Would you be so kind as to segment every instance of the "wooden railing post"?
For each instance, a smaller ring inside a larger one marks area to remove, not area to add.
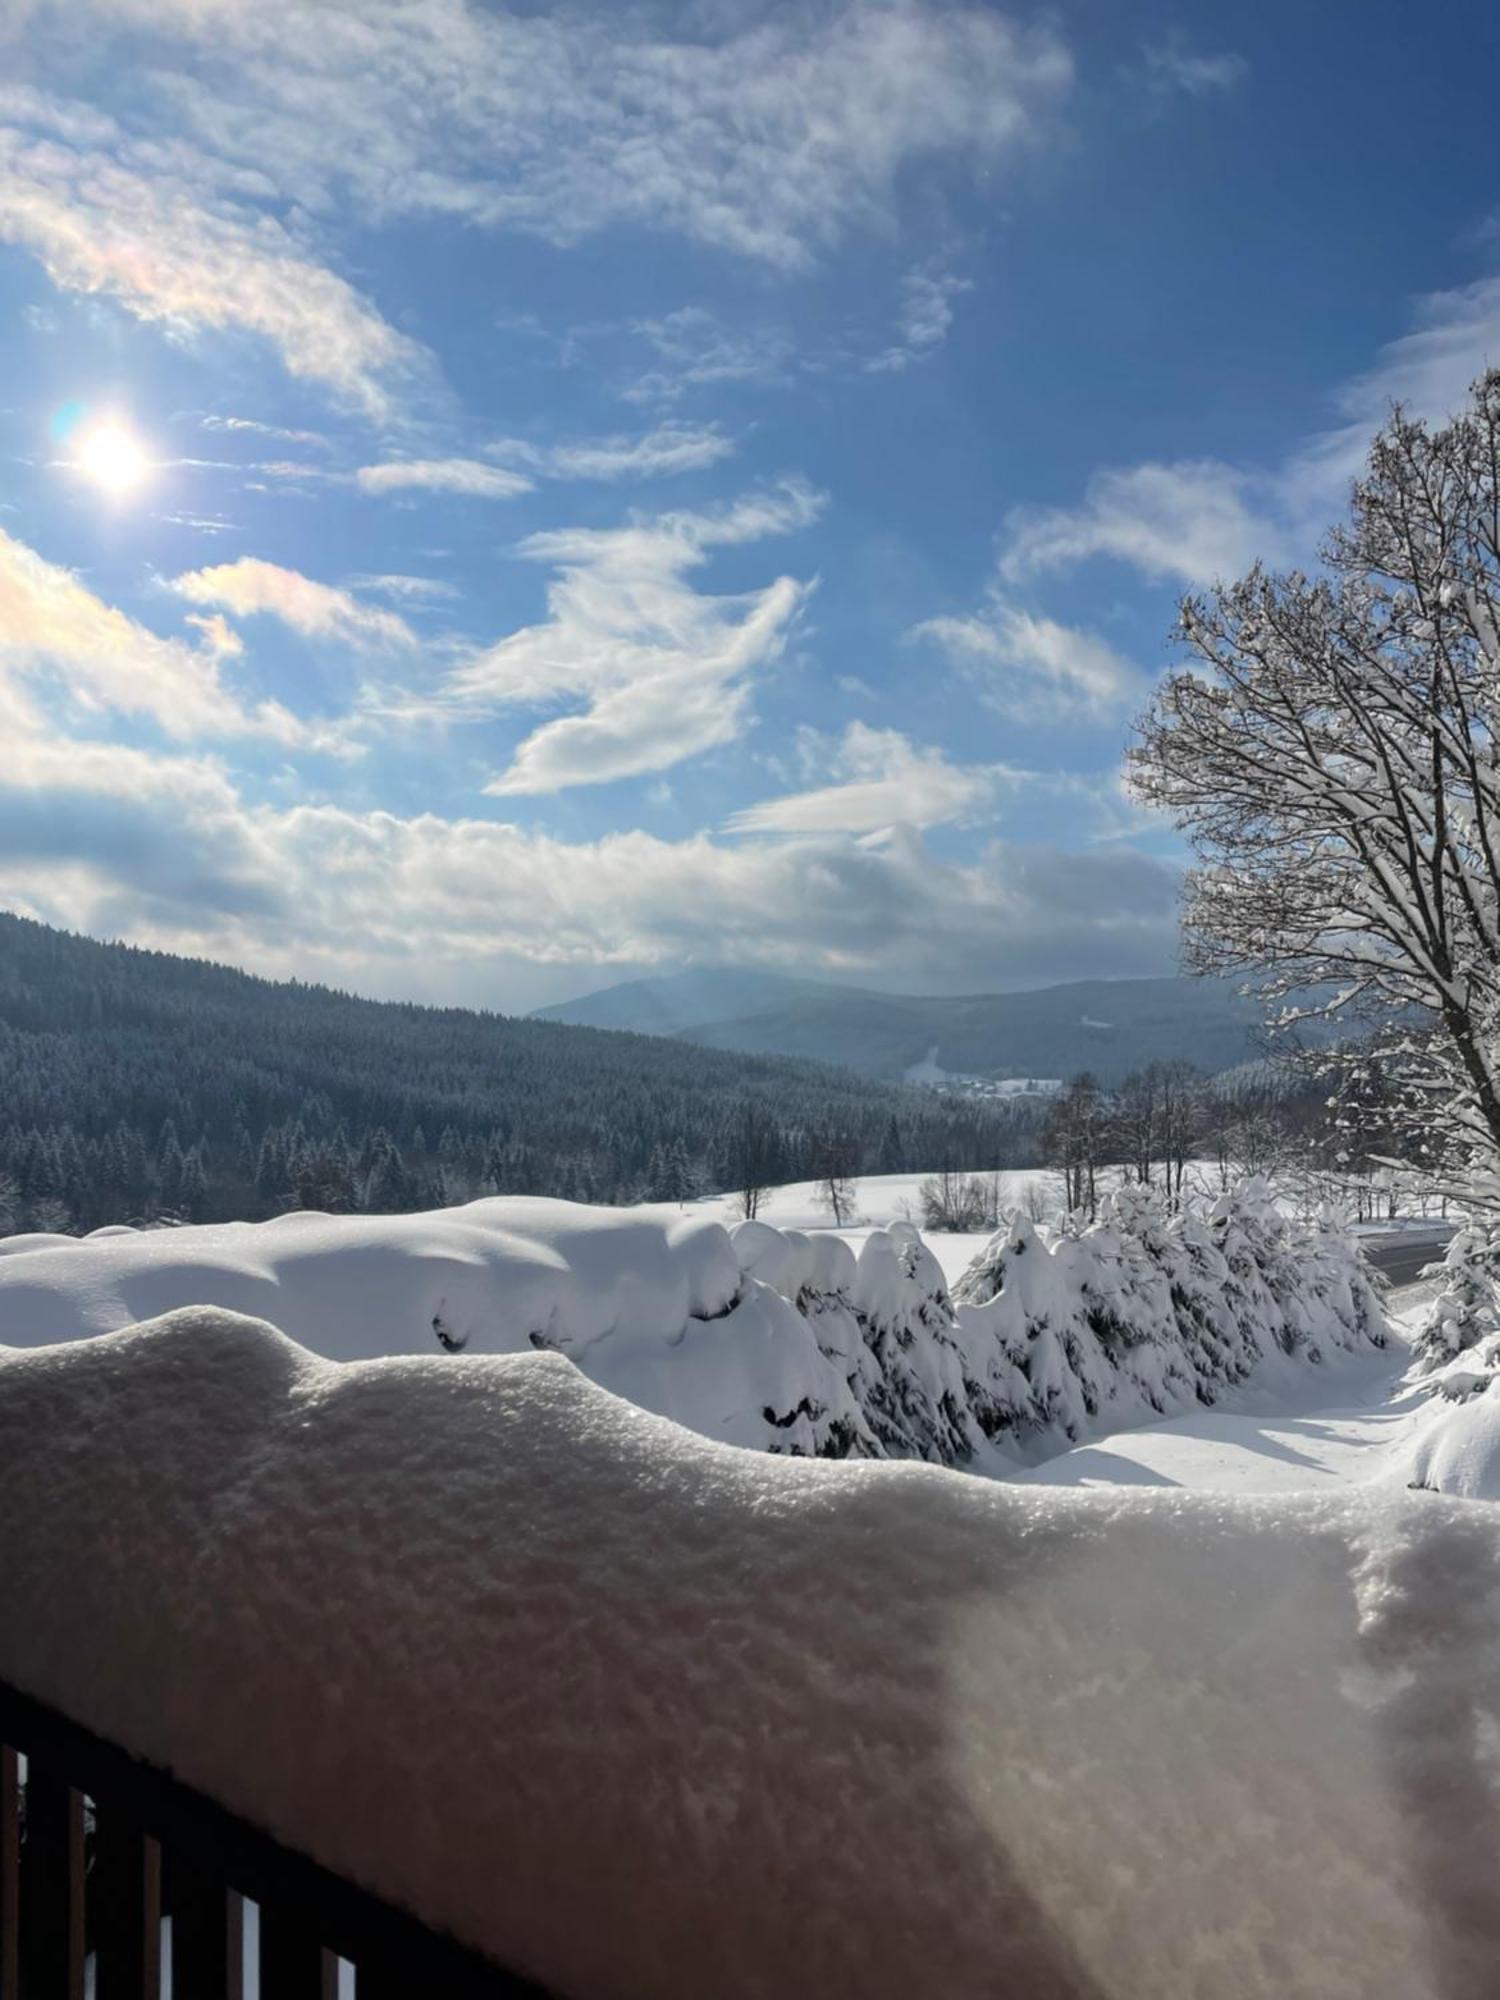
[[[18,1758],[15,1748],[0,1741],[0,2000],[19,2000],[19,1803]]]
[[[89,1900],[93,1946],[96,1954],[95,2000],[159,2000],[161,1963],[161,1850],[122,1806],[111,1800],[96,1804],[95,1850]]]
[[[174,2000],[243,2000],[243,1901],[239,1894],[228,1888],[222,1875],[183,1847],[166,1853],[166,1897],[171,1919],[171,1956]]]
[[[259,1975],[262,2000],[327,2000],[337,2000],[337,1963],[333,1954],[324,1948],[319,1932],[311,1926],[303,1912],[273,1903],[260,1908],[259,1939]]]
[[[26,2000],[83,2000],[85,1951],[84,1913],[85,1863],[83,1795],[43,1758],[28,1753],[21,1872],[22,1912],[20,1946]]]

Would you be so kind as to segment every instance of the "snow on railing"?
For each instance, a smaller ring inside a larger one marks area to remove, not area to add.
[[[1495,1875],[1500,1782],[1487,1750],[1500,1657],[1500,1567],[1492,1512],[1394,1480],[1265,1496],[1118,1487],[1080,1493],[959,1476],[926,1464],[825,1464],[725,1448],[608,1395],[557,1353],[427,1354],[336,1363],[314,1356],[263,1322],[200,1307],[97,1338],[0,1355],[0,1678],[96,1733],[79,1753],[13,1717],[0,1733],[37,1759],[42,1835],[63,1851],[59,1908],[75,1954],[52,1989],[76,1999],[84,1793],[108,1842],[123,1751],[151,1802],[127,1806],[129,1918],[140,1941],[155,1888],[143,1840],[160,1841],[176,1933],[176,1856],[198,1859],[263,1905],[275,2000],[326,1992],[327,1949],[360,1961],[378,1992],[451,1995],[446,1979],[410,1974],[338,1916],[351,1881],[573,2000],[1032,1994],[1178,1995],[1203,1988],[1256,2000],[1313,1992],[1396,2000],[1489,1993],[1500,1944]],[[156,1817],[165,1772],[328,1869],[286,1973],[281,1877],[242,1871],[197,1827]],[[889,1409],[944,1382],[890,1320]],[[1275,1264],[1210,1229],[1207,1247],[1267,1313]],[[1018,1264],[1063,1270],[1078,1236]]]

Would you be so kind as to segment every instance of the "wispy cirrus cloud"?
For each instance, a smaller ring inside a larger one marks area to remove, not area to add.
[[[1100,556],[1128,562],[1147,577],[1196,584],[1238,574],[1260,555],[1274,557],[1277,549],[1267,546],[1267,491],[1264,479],[1214,459],[1105,469],[1090,477],[1082,502],[1074,507],[1013,509],[1007,520],[1000,569],[1010,583]]]
[[[657,477],[709,468],[734,455],[735,441],[716,424],[662,423],[643,435],[616,434],[540,447],[516,441],[500,442],[491,448],[497,457],[518,459],[546,477],[562,480],[613,482]]]
[[[953,664],[970,678],[988,705],[1012,716],[1020,709],[1107,716],[1141,695],[1145,683],[1135,667],[1099,636],[1012,604],[996,591],[980,614],[936,616],[915,626],[908,637],[934,642]]]
[[[980,817],[993,806],[998,790],[1011,774],[1000,767],[955,765],[942,750],[916,746],[901,731],[874,728],[857,721],[850,724],[827,758],[833,783],[767,800],[735,812],[725,824],[731,833],[796,834],[869,834],[900,825],[922,828]]]
[[[239,650],[231,636],[209,627],[199,645],[156,633],[98,597],[76,576],[0,529],[0,689],[5,692],[4,715],[12,730],[38,731],[43,725],[42,711],[24,693],[22,684],[46,685],[78,719],[109,714],[148,718],[167,735],[181,740],[260,736],[287,744],[315,745],[327,735],[274,702],[245,703],[224,681],[221,663]]]
[[[404,217],[454,217],[481,228],[522,229],[564,245],[617,225],[664,231],[790,271],[854,230],[885,227],[914,168],[983,169],[1045,133],[1072,84],[1072,56],[1052,26],[1027,26],[991,9],[925,0],[852,0],[817,11],[795,9],[676,36],[637,10],[484,9],[461,0],[357,0],[313,10],[294,0],[32,0],[8,36],[24,35],[30,71],[68,79],[69,97],[14,86],[0,98],[0,238],[32,250],[60,288],[109,296],[138,317],[178,330],[239,329],[272,342],[293,376],[320,384],[379,422],[391,416],[394,393],[428,358],[332,267],[313,239],[348,216],[373,226]],[[87,99],[134,63],[141,80],[127,129]]]
[[[642,404],[672,405],[690,390],[733,384],[776,382],[791,365],[796,345],[788,331],[775,325],[729,326],[711,309],[695,304],[681,307],[657,317],[633,322],[629,330],[644,341],[655,357],[654,364],[637,373],[621,390],[624,400]]]
[[[898,339],[864,364],[869,372],[881,373],[900,372],[933,353],[946,339],[954,320],[954,299],[972,288],[972,280],[942,268],[918,267],[908,272],[902,280],[902,299],[898,322]]]
[[[454,600],[461,595],[459,588],[448,580],[403,573],[375,573],[358,575],[349,580],[351,588],[365,590],[419,606]]]
[[[1143,50],[1138,74],[1147,92],[1160,98],[1178,94],[1198,98],[1225,94],[1241,87],[1249,78],[1251,68],[1246,58],[1234,51],[1206,52],[1192,50],[1178,37],[1147,45]]]
[[[485,447],[488,458],[392,459],[357,469],[354,482],[366,493],[387,494],[418,490],[487,499],[508,499],[533,490],[538,480],[616,482],[647,479],[711,467],[734,454],[735,442],[718,425],[664,423],[643,434],[618,434],[540,445],[520,439],[503,439]]]
[[[1324,530],[1344,509],[1374,433],[1398,403],[1412,416],[1440,424],[1464,402],[1475,379],[1500,356],[1500,277],[1419,298],[1413,311],[1414,327],[1382,348],[1372,367],[1342,385],[1331,398],[1335,422],[1269,466],[1250,467],[1212,458],[1105,468],[1090,476],[1080,501],[1072,506],[1012,509],[1002,539],[1000,574],[1008,584],[1067,570],[1096,557],[1125,563],[1149,581],[1201,588],[1242,575],[1257,559],[1273,566],[1313,561]]]
[[[231,434],[244,434],[311,448],[330,449],[329,441],[322,433],[306,429],[291,428],[232,414],[207,413],[197,418],[201,428]]]
[[[297,571],[257,558],[247,557],[185,573],[172,580],[171,589],[194,604],[215,607],[237,618],[270,615],[302,635],[362,647],[408,647],[416,645],[416,636],[405,620],[393,611],[363,603],[349,590],[312,579]]]
[[[817,518],[823,498],[798,481],[786,481],[713,512],[660,514],[607,530],[558,530],[532,536],[519,548],[522,557],[554,568],[547,621],[511,634],[456,669],[447,683],[446,699],[467,714],[582,700],[584,709],[544,723],[520,743],[509,765],[485,788],[495,795],[542,794],[661,770],[737,738],[748,720],[753,672],[779,656],[811,586],[784,576],[757,590],[719,597],[694,589],[690,576],[720,548],[792,532]]]
[[[354,475],[356,484],[367,494],[382,495],[412,491],[437,492],[482,499],[509,499],[533,490],[535,482],[528,476],[500,466],[461,456],[438,459],[390,460],[358,468]]]
[[[383,419],[392,409],[392,384],[423,365],[422,349],[395,330],[348,283],[309,254],[274,216],[233,199],[205,196],[218,177],[212,166],[191,153],[125,142],[117,152],[83,151],[57,140],[0,125],[0,239],[34,252],[59,289],[110,297],[138,318],[177,332],[231,329],[259,336],[275,346],[292,376],[324,385],[371,417]]]
[[[821,245],[890,216],[900,176],[924,161],[985,165],[1044,130],[1073,83],[1072,57],[1054,28],[1025,25],[989,8],[927,0],[847,0],[835,6],[778,10],[747,21],[727,12],[676,35],[656,15],[603,7],[567,11],[353,0],[337,9],[309,10],[297,0],[224,0],[210,8],[177,0],[67,0],[68,10],[179,41],[199,57],[193,75],[165,75],[164,93],[190,137],[240,166],[274,178],[285,194],[311,204],[343,186],[377,219],[400,213],[451,214],[485,226],[520,227],[565,243],[618,223],[664,229],[785,268],[806,264]]]

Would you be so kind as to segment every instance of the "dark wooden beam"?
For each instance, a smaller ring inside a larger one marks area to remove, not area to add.
[[[547,2000],[544,1989],[488,1960],[271,1837],[157,1766],[145,1763],[33,1698],[0,1681],[0,1741],[32,1758],[44,1775],[43,1846],[22,1869],[22,1950],[24,1956],[34,1888],[41,1901],[41,1930],[50,1938],[65,1939],[77,1956],[77,1986],[28,1986],[27,2000],[82,2000],[83,1792],[97,1802],[101,1817],[120,1809],[139,1833],[160,1844],[167,1863],[169,1910],[176,1907],[176,1858],[188,1859],[222,1885],[273,1913],[273,1925],[294,1924],[327,1951],[360,1968],[402,1970],[408,1994],[441,1994],[445,2000]],[[222,1960],[215,1941],[210,1951],[214,1964],[228,1964],[229,1945]],[[496,1881],[504,1881],[503,1857],[496,1856]],[[220,1988],[207,1985],[204,1994],[218,2000]],[[45,1871],[34,1866],[46,1854]]]
[[[27,2000],[84,2000],[85,1932],[85,1840],[83,1792],[68,1781],[69,1761],[56,1757],[52,1744],[28,1745],[24,1803],[24,1838],[21,1855],[21,1909],[20,1942],[23,1979]]]
[[[96,1811],[94,1858],[88,1897],[91,1940],[96,1956],[95,2000],[159,2000],[161,1979],[161,1851],[158,1843],[134,1823],[125,1804],[117,1798]]]

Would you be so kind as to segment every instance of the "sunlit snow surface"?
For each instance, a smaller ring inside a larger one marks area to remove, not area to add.
[[[765,2000],[786,1995],[1121,2000],[1482,2000],[1500,1962],[1500,1511],[1410,1483],[1489,1490],[1498,1404],[1479,1356],[1418,1385],[1403,1344],[1376,1351],[1361,1334],[1361,1279],[1338,1232],[1302,1243],[1303,1266],[1250,1207],[1180,1266],[1203,1290],[1204,1352],[1147,1338],[1107,1364],[1168,1390],[1234,1337],[1256,1366],[1217,1407],[1103,1438],[1004,1482],[914,1463],[831,1463],[773,1455],[762,1395],[805,1393],[810,1352],[830,1375],[884,1356],[860,1393],[920,1397],[991,1347],[1054,1412],[1077,1410],[1101,1357],[1069,1354],[1103,1288],[1161,1336],[1164,1276],[1126,1229],[1130,1216],[1053,1256],[1016,1224],[947,1301],[936,1266],[901,1224],[847,1241],[758,1224],[729,1237],[713,1216],[504,1201],[429,1217],[325,1219],[0,1245],[0,1672],[348,1874],[577,2000]],[[656,1396],[758,1451],[735,1449],[633,1405]]]
[[[192,1310],[119,1334],[9,1354],[1,1363],[0,1672],[350,1874],[579,2000],[726,2000],[773,1995],[1262,2000],[1479,2000],[1500,1961],[1500,1799],[1494,1753],[1500,1647],[1500,1546],[1494,1509],[1389,1483],[1255,1499],[1168,1489],[1040,1490],[908,1463],[825,1464],[711,1443],[602,1391],[556,1353],[323,1362],[257,1321]]]
[[[181,1306],[210,1304],[268,1319],[308,1349],[339,1362],[388,1355],[559,1351],[599,1385],[715,1440],[790,1454],[916,1457],[1000,1473],[1126,1425],[1196,1412],[1246,1388],[1302,1395],[1308,1374],[1384,1342],[1382,1311],[1353,1240],[1337,1225],[1293,1223],[1256,1182],[1206,1214],[1166,1218],[1139,1189],[1111,1191],[1093,1229],[1041,1233],[1018,1214],[991,1238],[968,1239],[967,1268],[953,1285],[930,1244],[903,1218],[837,1233],[790,1226],[797,1190],[777,1191],[761,1220],[733,1222],[720,1205],[616,1209],[504,1196],[424,1215],[340,1217],[294,1212],[272,1221],[0,1242],[0,1344],[26,1346],[102,1335]]]

